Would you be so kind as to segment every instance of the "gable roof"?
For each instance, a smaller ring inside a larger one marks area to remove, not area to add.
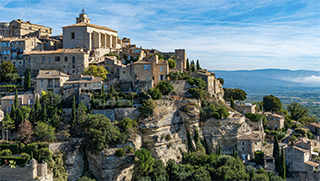
[[[76,24],[75,24],[62,27],[62,28],[77,27],[91,27],[99,29],[101,29],[114,32],[117,33],[117,31],[111,29],[103,26],[96,25],[89,23],[81,22]]]
[[[319,166],[319,163],[317,163],[312,161],[308,161],[304,163],[314,167]]]
[[[57,50],[41,51],[31,51],[25,54],[25,55],[40,54],[63,54],[61,53],[68,54],[87,54],[89,53],[85,52],[81,49],[59,49]]]
[[[36,78],[36,79],[40,79],[41,77],[41,79],[52,78],[69,77],[70,76],[66,74],[56,70],[39,70],[39,74]]]
[[[250,134],[242,135],[237,137],[238,140],[261,140],[261,138],[258,134],[252,133]]]

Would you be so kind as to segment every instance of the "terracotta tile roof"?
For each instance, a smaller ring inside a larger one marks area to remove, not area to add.
[[[70,76],[66,74],[56,70],[39,70],[39,75],[35,78],[38,79],[54,78],[66,77],[68,77]]]
[[[308,161],[304,163],[307,164],[314,167],[320,166],[318,165],[320,164],[312,161]]]
[[[17,20],[12,20],[15,21],[18,23],[32,25],[42,27],[52,29],[52,28],[42,25],[36,24],[31,23]]]
[[[193,72],[193,74],[201,74],[207,76],[215,75],[215,74],[206,70],[202,70],[204,69]]]
[[[101,29],[114,32],[117,33],[117,31],[111,29],[106,27],[92,24],[83,22],[81,22],[79,23],[67,26],[62,27],[62,28],[77,27],[88,27],[86,26],[96,28],[98,29]]]
[[[320,123],[319,122],[317,123],[310,123],[310,125],[315,127],[320,128]]]
[[[58,49],[58,50],[42,51],[31,51],[27,53],[26,54],[26,55],[39,54],[89,54],[86,52],[82,51],[82,49]]]
[[[237,137],[238,140],[261,140],[260,136],[256,134],[252,133],[250,134],[242,135]]]
[[[0,39],[0,41],[4,42],[5,41],[11,41],[17,39],[17,37],[8,37]]]

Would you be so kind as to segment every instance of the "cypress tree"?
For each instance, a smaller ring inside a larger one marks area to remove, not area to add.
[[[34,118],[35,122],[39,121],[40,116],[41,112],[41,106],[40,101],[38,97],[39,96],[36,96],[35,111],[35,117]]]
[[[31,85],[31,76],[30,69],[29,66],[25,72],[24,88],[26,90],[30,89]]]
[[[235,109],[235,106],[234,101],[232,95],[230,99],[231,107],[233,109]]]
[[[29,121],[33,123],[35,122],[35,114],[34,105],[33,105],[30,112]]]
[[[74,134],[75,134],[76,128],[75,129],[76,119],[76,109],[75,98],[73,95],[72,108],[71,120],[70,127],[71,135]]]
[[[110,93],[113,94],[114,92],[114,86],[112,84],[110,87]]]
[[[44,108],[41,115],[41,121],[45,123],[46,122],[48,117],[47,116],[47,112],[46,105],[44,105]]]
[[[16,116],[15,125],[17,129],[18,127],[24,120],[24,116],[21,110],[22,109],[17,109],[16,114],[17,112]]]
[[[186,70],[189,71],[190,71],[190,67],[189,60],[187,57],[186,64]]]
[[[235,149],[235,147],[233,147],[233,157],[236,158],[237,158],[237,153]]]
[[[195,65],[193,59],[191,62],[191,71],[194,72],[195,70]]]
[[[102,84],[102,87],[100,91],[100,97],[101,99],[104,93],[104,86]]]
[[[219,144],[219,152],[218,154],[220,157],[221,153],[221,146]]]
[[[16,109],[20,107],[19,106],[18,94],[17,90],[15,91],[15,95],[14,104]]]
[[[286,172],[285,157],[285,153],[283,147],[281,150],[281,161],[280,159],[281,162],[279,176],[280,176],[284,179],[286,179]]]
[[[275,170],[278,172],[280,172],[280,150],[277,136],[275,134],[274,136],[274,143],[273,156],[275,159]]]
[[[196,69],[199,70],[201,69],[199,62],[199,60],[197,60],[196,65]]]
[[[94,94],[94,92],[92,92],[91,102],[92,101],[95,99]]]

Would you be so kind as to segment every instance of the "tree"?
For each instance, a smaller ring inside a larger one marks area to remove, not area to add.
[[[55,133],[55,128],[50,125],[47,124],[40,121],[35,128],[34,134],[38,137],[38,139],[42,140],[43,141],[52,141],[56,138]]]
[[[22,141],[26,144],[31,142],[32,136],[32,135],[34,132],[33,127],[31,122],[27,120],[23,121],[19,126],[19,129],[17,134],[20,141]]]
[[[104,85],[102,85],[102,87],[100,91],[100,96],[101,98],[104,94]]]
[[[153,168],[152,177],[154,180],[158,180],[156,178],[164,177],[165,179],[166,172],[166,168],[162,160],[160,159],[155,159],[154,162]]]
[[[238,154],[234,146],[233,149],[233,157],[236,158],[238,157]]]
[[[303,117],[309,116],[308,115],[309,110],[305,107],[304,107],[300,104],[296,102],[292,102],[291,104],[287,106],[287,109],[290,114],[290,115],[293,120],[297,120]]]
[[[231,89],[233,88],[223,88],[224,92],[224,99],[226,100],[230,100],[231,98],[231,97],[235,100],[243,101],[244,100],[247,98],[247,94],[244,90],[237,88]]]
[[[136,151],[135,154],[136,160],[135,158],[134,165],[134,175],[136,179],[141,178],[139,177],[148,176],[151,172],[152,174],[153,169],[153,165],[155,161],[154,160],[151,155],[151,153],[143,148],[141,149]]]
[[[24,88],[25,90],[29,90],[31,86],[31,74],[29,66],[25,72]]]
[[[17,122],[17,116],[19,107],[19,103],[17,89],[15,92],[15,96],[14,101],[11,108],[10,115],[10,116],[13,120],[13,121]],[[16,129],[17,127],[17,126],[20,124],[16,124]]]
[[[17,129],[18,127],[24,120],[24,116],[21,110],[21,109],[18,108],[16,112],[17,116],[16,114],[15,126]]]
[[[224,79],[220,77],[216,79],[220,81],[219,82],[222,84],[220,85],[224,85]]]
[[[275,159],[275,170],[278,172],[280,172],[280,149],[278,141],[278,137],[275,135],[274,136],[274,145],[273,152],[273,156]]]
[[[146,99],[142,100],[142,106],[139,107],[140,112],[142,117],[146,117],[144,118],[151,116],[153,113],[153,111],[157,106],[152,99],[144,100]]]
[[[118,127],[113,125],[109,119],[105,116],[100,114],[89,114],[84,124],[83,125],[85,137],[84,139],[85,145],[87,150],[93,153],[95,153],[109,146],[107,144],[119,142],[119,137],[121,133],[120,132]]]
[[[199,130],[197,128],[195,131],[195,134],[194,138],[196,143],[196,147],[198,152],[205,153],[206,152],[205,149],[202,144],[200,138],[199,134]]]
[[[189,71],[190,71],[190,67],[189,60],[187,57],[186,64],[186,70]]]
[[[152,98],[155,99],[160,99],[162,96],[162,94],[158,88],[151,88],[148,90],[148,94],[151,95]]]
[[[100,66],[99,67],[95,65],[90,65],[89,67],[85,69],[84,74],[89,75],[93,75],[95,77],[101,77],[102,80],[107,79],[107,76],[105,76],[109,73],[104,67]]]
[[[282,104],[280,99],[272,95],[267,96],[263,97],[263,103],[264,111],[273,111],[278,112],[282,110]]]
[[[157,87],[160,91],[162,94],[166,95],[170,93],[170,91],[171,93],[173,89],[173,85],[168,81],[160,81],[157,86]]]
[[[303,125],[307,125],[308,124],[317,122],[317,119],[314,117],[303,117],[298,120],[297,121],[301,123]]]
[[[79,178],[78,181],[97,181],[94,179],[92,179],[86,176],[83,176]]]
[[[197,60],[196,65],[196,69],[199,70],[201,69],[199,62],[199,60]]]
[[[230,99],[231,108],[234,109],[235,109],[235,106],[234,101],[232,95]]]
[[[85,123],[86,117],[87,119],[86,113],[88,109],[87,108],[83,102],[82,100],[80,104],[78,107],[77,112],[78,128],[82,128],[83,126],[84,121]]]
[[[74,136],[76,133],[76,107],[75,98],[73,95],[72,106],[71,120],[70,123],[70,134]]]
[[[285,153],[283,147],[281,150],[281,158],[280,162],[281,161],[279,176],[280,176],[284,179],[286,179],[286,170],[285,157]]]
[[[192,60],[191,63],[191,71],[194,72],[196,70],[194,60]]]
[[[3,61],[1,64],[1,69],[0,74],[2,82],[3,80],[4,79],[6,75],[10,74],[17,73],[17,70],[13,63],[10,61]]]
[[[111,83],[109,91],[112,95],[115,93],[114,87]]]
[[[169,67],[170,68],[175,68],[176,66],[176,61],[170,58],[166,61],[168,61]]]
[[[43,122],[47,122],[48,118],[47,111],[47,107],[45,104],[44,107],[42,110],[41,117],[41,121]]]
[[[52,126],[57,130],[60,128],[61,117],[58,115],[57,107],[56,106],[53,114],[53,115],[50,120]]]
[[[11,74],[7,74],[4,78],[5,81],[9,83],[19,83],[21,80],[21,78],[18,73],[13,73]]]
[[[11,130],[15,128],[15,126],[14,121],[13,121],[8,113],[6,113],[2,122],[2,129],[5,129],[6,131],[6,138],[8,142],[8,135],[9,129]]]
[[[37,95],[36,98],[36,102],[34,106],[35,108],[35,119],[34,117],[35,122],[39,121],[41,113],[41,106],[40,101]]]

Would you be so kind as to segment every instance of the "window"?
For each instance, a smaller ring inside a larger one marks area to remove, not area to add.
[[[146,81],[149,81],[149,76],[146,76]]]
[[[73,55],[72,59],[72,63],[75,63],[75,57]]]
[[[33,99],[29,99],[28,102],[29,105],[32,105],[33,103]]]
[[[108,63],[109,65],[109,60]]]
[[[87,87],[87,84],[84,84],[85,87]]]
[[[31,63],[31,58],[30,59],[29,57],[28,62]]]
[[[43,83],[41,81],[41,87],[43,87]]]
[[[144,65],[144,70],[150,70],[151,69],[151,65]]]
[[[75,33],[73,32],[71,32],[71,39],[75,39]]]
[[[242,147],[242,151],[244,151],[244,147]]]
[[[75,68],[75,65],[73,65],[73,68]]]
[[[49,62],[51,62],[51,57],[49,57]]]
[[[7,110],[8,112],[11,111],[11,107],[7,107]]]
[[[12,58],[15,59],[16,57],[16,53],[12,53]]]
[[[95,82],[94,84],[94,88],[96,86]]]
[[[69,61],[68,60],[68,57],[65,57],[65,62]]]
[[[128,57],[128,60],[131,60],[130,54]]]
[[[98,84],[99,88],[101,85],[99,82]]]
[[[13,104],[13,100],[11,100],[10,99],[9,104]]]
[[[34,58],[34,62],[36,62],[36,58]]]
[[[243,143],[242,141],[242,145],[245,145],[244,141]]]
[[[45,62],[45,57],[42,57],[42,61]]]
[[[58,56],[56,56],[55,59],[55,61],[60,61],[60,57]]]
[[[163,72],[163,66],[161,66],[160,69],[161,72]]]
[[[134,50],[134,53],[140,53],[142,51],[140,50]]]

